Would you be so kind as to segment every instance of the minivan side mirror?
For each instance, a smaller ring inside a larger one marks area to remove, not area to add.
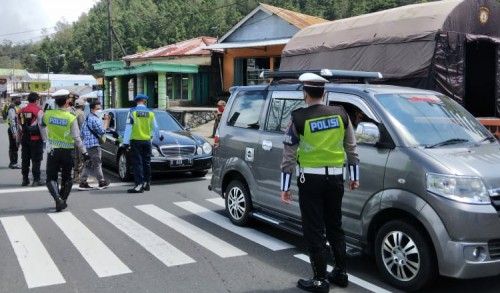
[[[357,127],[356,130],[356,135],[355,133],[357,143],[367,144],[374,145],[379,141],[380,137],[380,132],[378,128],[374,123],[368,122],[360,122]]]

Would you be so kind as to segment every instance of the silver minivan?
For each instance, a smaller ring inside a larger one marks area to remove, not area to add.
[[[323,102],[332,105],[342,106],[352,118],[357,111],[363,117],[356,128],[356,133],[360,163],[360,188],[355,191],[346,189],[343,200],[343,225],[349,245],[374,256],[381,274],[388,283],[407,291],[419,290],[430,284],[438,274],[456,278],[476,278],[500,274],[500,144],[474,117],[455,101],[437,92],[411,88],[365,84],[327,84]],[[212,180],[209,188],[225,198],[227,215],[235,225],[247,225],[252,220],[257,219],[295,233],[301,233],[300,212],[297,199],[289,206],[280,201],[280,164],[282,159],[283,135],[292,111],[305,105],[300,84],[274,82],[269,85],[236,87],[232,93],[222,117],[215,139]],[[292,186],[294,196],[298,196],[296,181]]]

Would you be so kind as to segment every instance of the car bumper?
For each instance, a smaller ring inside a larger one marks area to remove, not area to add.
[[[163,158],[159,158],[153,157],[151,159],[151,166],[152,172],[157,173],[181,172],[195,171],[200,170],[207,170],[211,168],[212,164],[212,157],[196,158],[193,159],[192,165],[178,166],[172,166],[171,160]]]

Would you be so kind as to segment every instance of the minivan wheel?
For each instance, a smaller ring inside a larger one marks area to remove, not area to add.
[[[128,164],[127,157],[125,153],[126,152],[121,152],[118,157],[117,164],[118,174],[121,181],[126,182],[131,180],[132,178]]]
[[[386,281],[394,286],[407,291],[418,291],[430,284],[437,274],[436,263],[432,245],[421,230],[410,224],[404,221],[394,220],[383,225],[377,233],[375,241],[375,257],[378,269],[382,274]]]
[[[227,213],[232,223],[239,226],[244,226],[248,225],[250,221],[250,217],[249,213],[251,209],[251,201],[249,192],[245,185],[241,181],[237,180],[233,180],[228,185],[225,192],[226,196],[225,203]]]

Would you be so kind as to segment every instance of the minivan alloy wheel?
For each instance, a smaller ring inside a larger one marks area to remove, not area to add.
[[[413,240],[406,234],[400,231],[393,231],[385,236],[381,253],[383,254],[385,266],[390,273],[397,279],[401,281],[408,281],[413,279],[417,274],[420,268],[420,256],[418,248]]]
[[[249,212],[251,208],[251,203],[249,193],[246,187],[243,183],[238,180],[233,180],[226,189],[226,209],[229,215],[230,220],[237,225],[243,226],[249,223]]]
[[[124,181],[129,181],[131,177],[131,175],[128,168],[128,164],[126,154],[123,152],[121,152],[119,156],[117,164],[118,174],[121,180]]]
[[[426,233],[424,228],[417,222],[412,220],[404,220],[396,219],[383,224],[378,231],[375,238],[375,259],[379,270],[387,282],[403,290],[412,292],[420,290],[431,284],[433,279],[438,275],[437,264],[434,248],[431,241]]]

